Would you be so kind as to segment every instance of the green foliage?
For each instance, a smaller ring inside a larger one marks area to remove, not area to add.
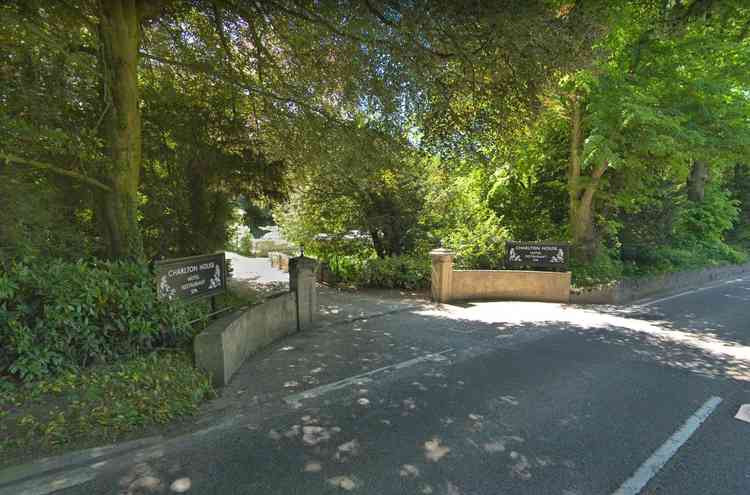
[[[504,255],[505,240],[509,239],[507,223],[503,221],[488,207],[486,199],[491,182],[485,170],[476,166],[451,170],[436,159],[429,169],[429,191],[426,199],[427,205],[422,223],[431,231],[434,240],[432,246],[427,242],[422,251],[426,257],[429,250],[436,246],[438,240],[446,247],[456,251],[456,268],[495,269],[502,267]]]
[[[295,174],[289,180],[295,185],[286,204],[276,209],[274,217],[290,241],[302,245],[310,245],[319,233],[342,239],[351,231],[367,232],[379,257],[405,254],[413,251],[424,233],[420,221],[425,205],[425,164],[415,149],[402,136],[390,134],[365,121],[356,124],[330,130],[311,151],[306,149],[296,160],[308,164],[304,174]]]
[[[32,381],[78,367],[111,361],[121,357],[139,354],[158,347],[179,345],[190,337],[189,312],[179,304],[157,300],[153,278],[146,266],[130,262],[67,262],[56,260],[29,259],[11,263],[9,269],[0,274],[0,347],[3,351],[0,363],[0,373],[10,373],[26,381]]]
[[[236,246],[232,246],[237,252],[246,256],[252,256],[253,250],[253,242],[254,240],[251,234],[247,233],[240,238]]]
[[[491,177],[492,186],[487,196],[487,204],[499,218],[510,239],[521,241],[557,241],[565,238],[564,234],[568,218],[566,174],[569,150],[567,122],[550,110],[541,115],[539,121],[519,137],[510,150],[512,161],[503,163]]]
[[[431,262],[427,256],[404,256],[391,256],[384,258],[371,258],[363,262],[360,271],[356,275],[356,280],[359,286],[365,287],[388,288],[396,288],[409,290],[420,289],[430,287]]]
[[[675,228],[677,232],[676,237],[685,242],[700,242],[708,244],[717,244],[723,242],[725,233],[731,229],[739,216],[738,201],[731,199],[729,195],[714,185],[707,187],[704,200],[699,202],[688,202],[677,217]]]
[[[157,424],[163,424],[195,413],[199,404],[214,394],[209,378],[193,367],[191,356],[173,352],[160,352],[134,358],[114,364],[94,367],[86,370],[66,371],[53,378],[46,378],[30,384],[6,387],[5,393],[0,394],[0,459],[20,450],[27,453],[40,449],[63,446],[70,443],[105,442],[115,441],[124,434]]]
[[[739,202],[739,216],[732,229],[727,235],[728,239],[733,242],[742,246],[746,249],[750,249],[750,166],[742,163],[738,163],[733,168],[728,178],[727,188],[731,192],[732,198]]]
[[[671,269],[692,261],[682,250],[711,255],[706,260],[733,258],[724,242],[750,245],[750,175],[737,168],[750,152],[747,29],[750,11],[743,0],[674,2],[559,2],[516,0],[466,8],[459,2],[292,2],[181,2],[154,12],[142,26],[137,64],[138,101],[131,102],[129,125],[142,130],[143,163],[134,153],[127,173],[112,162],[111,91],[104,76],[103,30],[89,29],[102,15],[100,2],[10,1],[0,7],[0,155],[20,155],[21,161],[0,160],[0,257],[8,260],[29,256],[73,259],[101,255],[114,238],[111,224],[125,221],[126,247],[143,237],[146,255],[180,256],[223,248],[231,237],[236,203],[243,205],[251,229],[267,222],[270,205],[289,239],[358,272],[374,250],[378,256],[419,255],[441,243],[458,251],[457,266],[483,268],[501,267],[504,240],[562,240],[568,233],[612,248],[607,256],[637,265],[636,271]],[[713,187],[704,204],[686,204],[683,187],[691,164],[705,161]],[[571,144],[571,101],[581,102],[581,174],[573,178]],[[105,189],[127,175],[129,203],[139,209],[112,216]],[[371,246],[315,245],[319,232],[341,238],[353,229],[369,234]],[[593,272],[617,273],[603,261],[594,261]],[[580,215],[572,214],[589,191],[593,199]]]
[[[489,215],[471,227],[458,226],[446,235],[443,242],[445,246],[456,252],[455,265],[456,269],[503,269],[505,254],[505,241],[509,238],[505,232],[501,222],[493,215]]]
[[[621,278],[623,274],[623,265],[618,256],[616,251],[607,249],[601,249],[593,259],[586,263],[582,263],[575,260],[571,263],[570,268],[572,275],[572,285],[576,287],[586,287],[609,283],[617,280]]]
[[[341,283],[358,287],[414,290],[427,288],[430,284],[431,270],[431,263],[428,255],[414,255],[390,256],[383,258],[376,257],[374,251],[371,250],[352,255],[337,255],[331,256],[325,261],[337,280]]]
[[[722,242],[705,242],[700,241],[680,246],[653,246],[640,249],[641,255],[634,259],[630,257],[623,265],[623,276],[630,277],[635,277],[697,269],[705,267],[719,266],[727,264],[738,264],[748,262],[748,253],[732,247]]]

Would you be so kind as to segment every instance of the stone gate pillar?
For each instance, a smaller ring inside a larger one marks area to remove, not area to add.
[[[317,298],[315,270],[317,265],[316,260],[305,257],[289,258],[290,290],[295,293],[297,310],[298,330],[305,330],[312,327],[316,318],[317,312]]]
[[[432,260],[431,283],[431,296],[434,301],[443,303],[451,300],[452,292],[453,259],[455,254],[453,251],[443,248],[438,248],[429,253]]]

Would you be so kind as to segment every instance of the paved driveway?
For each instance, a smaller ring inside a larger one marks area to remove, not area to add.
[[[732,418],[740,404],[750,402],[750,327],[750,281],[736,281],[713,288],[628,308],[588,307],[538,303],[499,302],[436,307],[427,303],[401,307],[401,311],[324,325],[279,343],[248,362],[219,400],[209,405],[196,431],[94,467],[90,464],[49,477],[47,487],[72,485],[59,494],[159,493],[231,494],[348,493],[377,494],[551,494],[570,495],[633,494],[750,494],[750,425]]]

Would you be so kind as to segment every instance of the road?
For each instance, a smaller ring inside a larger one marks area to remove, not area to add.
[[[269,494],[543,494],[577,495],[626,494],[750,494],[750,425],[732,418],[740,404],[750,402],[750,280],[736,280],[708,289],[623,308],[508,302],[480,303],[440,308],[426,306],[336,325],[289,339],[248,363],[246,388],[228,388],[231,403],[218,426],[167,443],[143,455],[103,463],[91,481],[57,492],[64,495],[126,493]]]
[[[235,253],[226,251],[226,259],[231,260],[234,280],[244,282],[252,282],[260,284],[277,283],[288,283],[289,279],[289,275],[283,271],[271,267],[269,258],[265,257],[259,258],[248,257]]]

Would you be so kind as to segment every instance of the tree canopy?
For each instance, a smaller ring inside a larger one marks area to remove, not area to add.
[[[0,8],[0,244],[4,256],[146,258],[192,254],[224,248],[229,239],[237,205],[270,204],[287,236],[304,245],[322,234],[341,237],[354,230],[367,234],[372,257],[419,256],[440,243],[457,249],[463,266],[497,267],[503,264],[503,240],[569,240],[583,266],[595,266],[604,259],[618,270],[666,269],[701,258],[714,263],[740,260],[748,241],[748,192],[750,9],[740,0],[682,0],[604,1],[506,0],[497,2],[383,1],[336,2],[207,0],[114,0],[67,2],[31,0],[5,2]]]

